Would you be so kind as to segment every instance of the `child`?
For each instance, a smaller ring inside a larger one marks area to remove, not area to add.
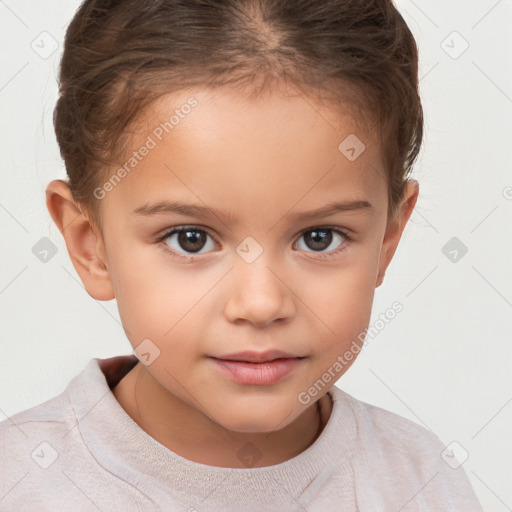
[[[47,187],[47,208],[65,239],[73,263],[89,294],[98,301],[116,298],[122,323],[135,355],[91,360],[61,395],[1,422],[3,476],[1,510],[212,511],[481,511],[462,467],[453,470],[441,457],[444,446],[433,434],[406,419],[354,399],[334,385],[360,353],[376,287],[380,285],[418,198],[418,183],[408,177],[422,144],[423,115],[418,93],[417,50],[413,36],[390,0],[187,0],[85,0],[67,30],[60,74],[60,96],[54,112],[55,131],[70,180],[53,180]]]

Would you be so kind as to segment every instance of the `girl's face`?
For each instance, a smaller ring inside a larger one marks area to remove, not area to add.
[[[262,100],[251,100],[221,89],[166,96],[144,119],[135,136],[125,170],[103,187],[99,191],[106,263],[126,334],[148,371],[162,388],[227,429],[242,432],[265,432],[282,428],[293,421],[332,386],[352,362],[342,356],[361,343],[361,333],[368,327],[375,288],[393,254],[410,211],[400,225],[387,223],[387,190],[380,149],[374,136],[361,130],[350,118],[308,97],[277,92]],[[244,351],[260,353],[273,350],[284,352],[297,358],[252,368],[245,364],[220,364],[219,357]],[[318,383],[329,369],[332,379]],[[172,232],[187,226],[188,234]],[[311,213],[326,208],[326,213]]]

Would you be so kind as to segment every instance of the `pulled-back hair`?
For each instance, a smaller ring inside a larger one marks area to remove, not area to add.
[[[59,77],[59,96],[54,113],[54,127],[69,179],[68,183],[76,202],[86,208],[93,220],[101,225],[97,200],[92,191],[105,180],[109,166],[121,161],[129,140],[130,128],[144,110],[160,96],[192,87],[233,87],[255,96],[269,90],[280,81],[289,83],[302,92],[329,100],[358,113],[358,119],[377,127],[388,184],[388,214],[394,214],[421,146],[423,131],[423,114],[418,88],[418,50],[413,36],[404,20],[390,0],[84,0],[67,29]]]

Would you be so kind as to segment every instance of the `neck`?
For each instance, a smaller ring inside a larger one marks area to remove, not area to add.
[[[157,441],[175,453],[191,461],[214,466],[240,468],[269,466],[286,461],[307,449],[320,435],[330,414],[331,404],[330,398],[326,395],[308,408],[298,417],[284,428],[273,432],[251,433],[228,430],[203,413],[169,392],[160,385],[140,362],[111,390],[115,397],[128,415],[147,433]]]

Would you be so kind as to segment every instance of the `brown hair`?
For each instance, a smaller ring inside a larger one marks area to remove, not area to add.
[[[98,204],[93,192],[105,179],[109,166],[120,161],[129,141],[129,129],[147,107],[162,95],[196,86],[215,87],[229,85],[256,95],[269,90],[280,79],[309,94],[314,93],[357,111],[359,122],[369,118],[378,129],[388,185],[388,214],[393,214],[402,195],[405,183],[420,150],[423,133],[423,114],[418,88],[418,50],[412,33],[391,0],[84,0],[67,29],[59,76],[59,97],[54,112],[54,127],[69,179],[68,183],[76,202],[84,206],[94,221],[101,227]]]

